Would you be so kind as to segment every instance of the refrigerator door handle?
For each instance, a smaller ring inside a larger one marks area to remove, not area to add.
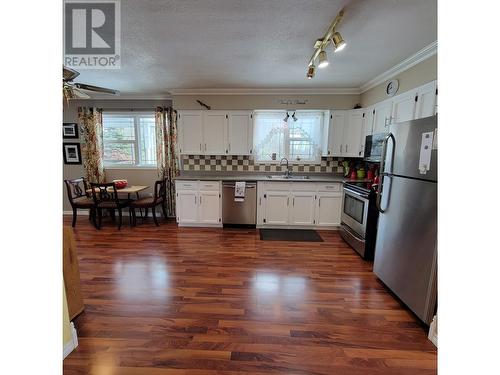
[[[387,150],[387,146],[389,139],[392,139],[393,145],[391,159],[391,165],[394,159],[395,141],[394,135],[390,132],[385,138],[383,142],[383,146],[381,156],[380,168],[382,172],[379,185],[377,191],[376,206],[380,213],[384,213],[388,208],[382,209],[381,204],[382,195],[384,178],[387,177],[387,173],[383,172],[385,168],[386,156]],[[392,165],[391,167],[391,173],[392,171]]]

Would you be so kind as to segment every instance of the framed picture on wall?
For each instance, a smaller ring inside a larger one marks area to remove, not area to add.
[[[75,123],[63,123],[63,138],[66,139],[77,139],[79,138],[78,131],[78,125]]]
[[[80,145],[79,143],[64,143],[63,146],[63,151],[64,163],[67,164],[82,164]]]

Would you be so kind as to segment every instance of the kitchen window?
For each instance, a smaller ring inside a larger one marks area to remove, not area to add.
[[[300,163],[316,163],[320,161],[321,155],[321,137],[323,130],[323,125],[325,114],[323,111],[295,111],[295,116],[296,120],[293,119],[292,115],[294,111],[288,111],[289,118],[286,111],[255,111],[254,116],[254,134],[255,156],[257,162],[272,162],[279,161],[285,157],[291,162]],[[273,160],[273,153],[276,157]]]
[[[156,167],[156,143],[155,118],[153,113],[143,112],[108,112],[103,114],[103,133],[104,165],[108,167]]]

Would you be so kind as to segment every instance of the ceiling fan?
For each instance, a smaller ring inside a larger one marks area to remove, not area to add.
[[[83,91],[89,91],[93,92],[104,93],[114,95],[119,95],[119,91],[117,90],[105,88],[97,86],[90,85],[82,83],[73,82],[74,79],[80,75],[78,71],[71,69],[67,67],[63,66],[63,95],[66,100],[75,99],[87,99],[91,97]]]

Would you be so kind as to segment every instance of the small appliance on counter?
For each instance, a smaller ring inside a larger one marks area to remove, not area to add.
[[[374,256],[379,212],[376,207],[376,186],[369,182],[346,181],[343,187],[343,195],[341,219],[341,223],[339,232],[341,236],[352,248],[358,252],[363,259],[368,260],[373,260]]]

